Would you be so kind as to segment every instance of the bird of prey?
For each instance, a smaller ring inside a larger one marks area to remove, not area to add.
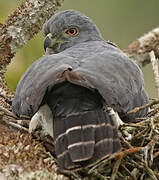
[[[142,72],[136,63],[127,57],[119,48],[103,39],[96,25],[87,17],[79,12],[72,10],[67,10],[58,13],[53,16],[44,24],[43,29],[45,36],[44,46],[46,54],[32,64],[22,76],[17,86],[15,96],[12,105],[13,112],[18,116],[26,115],[32,117],[42,108],[42,113],[47,114],[50,121],[46,122],[48,128],[50,128],[54,140],[56,157],[59,166],[61,170],[69,170],[80,167],[89,165],[104,158],[112,153],[120,151],[121,146],[115,123],[107,110],[108,107],[113,108],[119,115],[122,120],[126,122],[135,122],[135,118],[145,116],[147,112],[146,108],[134,114],[128,114],[126,113],[134,108],[148,103],[148,97],[144,88],[144,82]]]

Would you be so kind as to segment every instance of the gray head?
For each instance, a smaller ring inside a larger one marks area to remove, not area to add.
[[[43,31],[46,37],[44,42],[44,46],[45,50],[49,49],[49,53],[58,53],[62,51],[79,43],[90,41],[102,40],[102,38],[98,29],[94,23],[89,18],[82,14],[76,11],[72,10],[67,10],[58,13],[51,17],[43,26]]]

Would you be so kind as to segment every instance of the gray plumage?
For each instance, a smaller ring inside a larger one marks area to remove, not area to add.
[[[142,117],[146,115],[148,109],[143,109],[135,114],[127,115],[127,112],[138,106],[148,103],[148,97],[144,89],[144,82],[142,73],[136,63],[128,58],[121,50],[112,44],[103,40],[95,24],[87,17],[73,10],[68,10],[56,14],[44,24],[43,29],[46,38],[44,42],[44,48],[48,54],[33,63],[23,75],[18,84],[12,106],[13,111],[17,116],[24,115],[33,116],[43,104],[48,104],[53,114],[53,131],[55,143],[55,150],[60,168],[63,169],[70,169],[74,167],[78,167],[88,165],[97,161],[114,152],[119,151],[121,147],[116,128],[109,114],[103,110],[104,106],[112,107],[119,115],[123,121],[130,122],[135,122],[135,117]]]

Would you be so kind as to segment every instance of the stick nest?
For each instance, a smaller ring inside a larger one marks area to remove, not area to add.
[[[137,123],[126,123],[120,126],[119,131],[119,135],[121,140],[122,148],[121,152],[113,154],[101,161],[91,167],[76,171],[66,172],[62,179],[70,179],[87,180],[91,179],[92,180],[96,179],[105,180],[151,180],[155,180],[159,179],[159,113],[158,100],[154,108],[154,103],[150,103],[149,106],[153,104],[153,110],[145,118],[139,119]],[[39,134],[32,137],[27,132],[27,125],[21,124],[22,127],[18,133],[14,132],[14,140],[11,134],[11,141],[7,140],[7,142],[10,142],[8,146],[12,146],[12,141],[14,146],[15,140],[20,139],[16,142],[21,142],[21,146],[24,142],[24,150],[26,145],[32,149],[30,152],[37,152],[36,147],[33,142],[37,143],[40,142],[40,146],[44,146],[46,148],[40,149],[38,157],[44,154],[47,156],[45,151],[49,151],[54,154],[53,148],[54,150],[53,141],[48,138],[50,137],[41,138]],[[51,172],[57,174],[57,165],[55,160],[53,164],[53,167],[49,166],[49,170],[52,169]],[[32,156],[33,153],[28,153],[27,156],[31,163],[36,155]],[[48,167],[48,166],[45,162],[46,166],[42,163],[39,164],[39,160],[37,160],[39,168],[42,169]],[[15,154],[14,152],[14,161],[20,157],[26,152],[21,151],[21,155]],[[10,116],[11,114],[3,109],[1,109],[2,114],[8,115]],[[18,124],[17,128],[19,128],[19,120],[15,120],[13,117],[13,123]],[[41,157],[40,163],[45,161],[46,157]],[[60,175],[56,175],[56,180],[61,179]],[[22,142],[20,137],[28,139]],[[9,132],[7,136],[7,130],[5,130],[6,139],[9,134]],[[12,125],[11,121],[8,122],[9,126],[13,126]],[[4,163],[7,165],[10,164],[9,161]],[[51,161],[53,162],[54,157],[51,157]],[[4,145],[4,141],[0,143],[0,144]],[[1,122],[4,121],[2,117]],[[35,142],[32,138],[37,140]],[[23,131],[26,129],[25,134]],[[136,112],[136,110],[130,113]],[[21,132],[22,135],[18,134]],[[2,164],[1,171],[3,168]],[[24,162],[23,160],[20,164]],[[54,179],[53,177],[49,179]]]
[[[156,106],[145,118],[139,118],[137,123],[126,123],[120,126],[119,131],[122,147],[122,151],[111,155],[107,158],[95,165],[85,170],[76,172],[73,179],[86,179],[121,180],[158,180],[159,178],[159,113],[158,111],[159,107]]]

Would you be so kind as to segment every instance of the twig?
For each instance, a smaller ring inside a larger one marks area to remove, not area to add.
[[[121,165],[129,175],[130,176],[134,179],[132,180],[137,180],[135,176],[128,170],[130,169],[126,169],[128,168],[123,164]]]
[[[29,130],[26,128],[16,123],[12,122],[7,122],[2,120],[1,122],[0,120],[0,124],[1,124],[9,128],[12,127],[15,129],[17,129],[22,132],[29,133]]]
[[[147,116],[149,117],[153,116],[159,111],[159,107],[156,108],[152,110],[153,111],[148,112]]]
[[[153,180],[158,180],[153,171],[148,167],[146,163],[144,163],[144,165],[145,169],[148,174],[152,179]]]
[[[11,112],[5,108],[1,106],[0,107],[0,111],[4,112],[4,114],[10,117],[12,117],[16,119],[20,119]]]
[[[154,105],[159,104],[159,100],[157,99],[156,99],[151,102],[145,105],[139,107],[135,107],[134,109],[127,112],[127,115],[131,114],[136,113],[146,108],[150,107]]]
[[[119,167],[121,163],[122,157],[121,157],[115,162],[112,173],[110,180],[115,180],[116,175],[117,175]]]
[[[101,161],[97,163],[92,167],[90,169],[88,172],[88,174],[90,174],[96,169],[100,166],[103,166],[101,165],[105,164],[110,160],[115,158],[116,156],[115,157],[116,153],[115,153],[113,154],[112,154],[108,157],[102,161]]]
[[[143,148],[139,147],[132,147],[132,148],[124,150],[124,151],[117,153],[115,153],[115,157],[120,159],[122,156],[122,158],[127,155],[130,154],[134,153],[141,150]]]
[[[0,107],[0,112],[1,110],[4,114],[4,115],[14,118],[13,121],[15,122],[7,122],[2,119],[0,122],[2,124],[8,127],[11,126],[14,128],[19,129],[17,130],[23,131],[28,133],[30,131],[28,129],[20,125],[20,124],[25,125],[29,123],[25,122],[29,120],[24,120],[20,119],[11,112],[5,108],[1,106]]]
[[[150,125],[151,129],[148,137],[151,141],[152,138],[152,133],[154,132],[155,126],[154,122],[154,118],[150,118]]]
[[[159,151],[155,153],[153,157],[154,159],[159,156]]]
[[[11,100],[2,94],[0,92],[0,97],[2,97],[5,101],[7,103],[10,105],[12,104],[12,100]]]
[[[128,127],[139,128],[142,129],[147,127],[147,126],[142,124],[136,123],[137,124],[131,123],[124,123],[121,128],[121,129],[125,129],[123,128]]]
[[[97,163],[97,164],[92,167],[88,172],[88,174],[90,174],[96,169],[101,166],[103,166],[109,161],[112,159],[118,159],[116,160],[121,159],[125,156],[129,154],[131,154],[141,150],[143,148],[139,147],[136,147],[134,148],[135,147],[128,149],[121,152],[116,153],[112,154],[108,157],[102,161]]]
[[[127,148],[132,148],[132,146],[122,135],[121,137],[122,141],[129,147]]]
[[[144,180],[143,179],[145,175],[145,173],[143,173],[140,178],[140,180]]]
[[[98,172],[96,171],[98,170],[93,170],[91,174],[95,176],[96,179],[105,180],[109,180],[107,178],[102,175]]]
[[[29,130],[26,128],[25,128],[22,126],[16,123],[10,122],[9,121],[8,125],[13,127],[14,128],[19,129],[17,130],[23,131],[27,133],[29,133]]]
[[[135,139],[139,137],[143,137],[141,136],[144,135],[146,131],[149,131],[149,127],[146,128],[142,130],[144,131],[139,132],[139,133],[132,137],[132,139]]]
[[[152,51],[148,54],[150,55],[150,59],[152,64],[152,67],[154,75],[155,82],[157,90],[158,98],[159,96],[159,77],[158,64],[157,59],[156,59],[154,51]]]

